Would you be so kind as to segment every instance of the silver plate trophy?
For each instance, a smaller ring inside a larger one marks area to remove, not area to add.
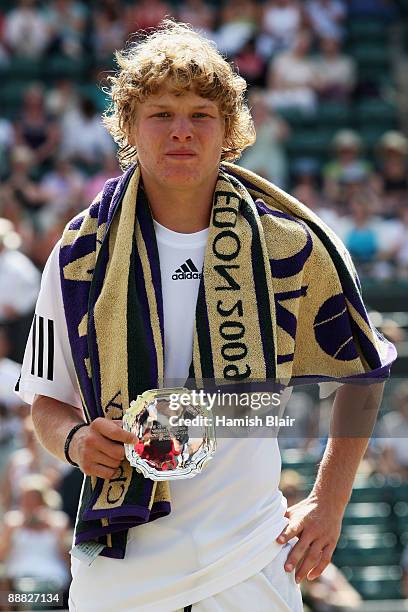
[[[216,447],[214,420],[208,405],[204,400],[197,401],[197,394],[193,396],[187,388],[166,388],[146,391],[131,403],[123,417],[123,428],[137,435],[139,441],[134,445],[125,444],[126,456],[130,464],[142,473],[144,477],[157,481],[190,478],[201,472],[206,463],[213,457]]]

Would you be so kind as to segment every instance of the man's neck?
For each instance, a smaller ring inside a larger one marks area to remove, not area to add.
[[[210,218],[215,182],[210,182],[203,188],[188,190],[177,190],[169,189],[164,192],[162,187],[154,183],[150,182],[149,178],[143,177],[145,191],[147,195],[153,218],[159,223],[170,230],[181,233],[194,233],[202,230],[208,227]]]

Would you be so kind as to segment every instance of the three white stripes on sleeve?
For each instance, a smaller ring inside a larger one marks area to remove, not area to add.
[[[35,314],[32,326],[32,344],[31,367],[31,374],[38,377],[53,380],[54,376],[54,321]]]

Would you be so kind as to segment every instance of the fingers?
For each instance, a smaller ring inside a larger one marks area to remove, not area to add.
[[[91,470],[88,475],[96,476],[105,479],[110,480],[115,474],[118,468],[114,469],[110,468],[100,464],[94,464],[91,468]]]
[[[122,425],[121,421],[117,422],[111,420],[106,418],[99,417],[90,424],[91,429],[93,429],[101,434],[107,438],[121,443],[131,444],[135,444],[137,440],[137,436],[133,434],[122,429]]]
[[[307,538],[303,535],[293,547],[289,554],[285,563],[285,570],[290,573],[298,564],[302,560],[306,553],[311,543],[311,539]]]
[[[134,444],[137,439],[135,435],[123,430],[121,421],[116,422],[103,418],[97,418],[86,428],[80,429],[81,435],[74,439],[76,446],[78,460],[77,461],[81,469],[86,475],[97,476],[110,479],[114,475],[125,455],[124,443]]]
[[[317,540],[307,549],[303,558],[300,562],[296,570],[295,579],[298,584],[305,578],[309,571],[317,565],[321,558],[322,554],[321,546]]]
[[[87,475],[94,476],[100,476],[104,478],[111,478],[117,470],[122,460],[116,459],[106,454],[95,448],[88,447],[84,449],[81,458],[80,466],[82,471]],[[103,468],[103,473],[107,473],[106,470],[109,470],[109,476],[101,476],[101,468]]]
[[[290,572],[296,569],[295,579],[298,584],[307,576],[308,580],[313,580],[321,574],[330,562],[335,548],[335,544],[328,544],[322,548],[321,540],[316,540],[308,544],[300,539],[289,554],[285,563],[285,571]]]
[[[307,574],[308,580],[313,580],[319,577],[331,561],[332,556],[334,551],[334,547],[329,545],[323,549],[319,563]]]
[[[93,436],[89,436],[89,446],[120,462],[124,458],[125,454],[125,449],[123,444],[113,441],[109,440],[98,432],[94,432]]]
[[[293,522],[287,524],[280,534],[276,539],[278,543],[283,544],[287,542],[297,535],[298,537],[303,529],[303,526],[301,522],[295,522],[291,521]]]
[[[293,572],[296,568],[295,578],[298,583],[307,576],[310,581],[317,578],[324,570],[330,562],[341,531],[341,515],[337,513],[328,521],[326,505],[316,498],[308,497],[287,509],[285,516],[289,519],[288,523],[275,540],[280,544],[284,544],[297,536],[297,542],[289,553],[284,566],[287,572]]]
[[[119,458],[113,458],[112,456],[108,455],[103,452],[96,450],[93,455],[94,462],[113,469],[117,469],[119,466],[123,457]]]

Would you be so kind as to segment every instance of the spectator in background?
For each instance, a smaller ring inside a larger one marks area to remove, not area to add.
[[[401,383],[396,390],[394,397],[394,405],[396,409],[389,412],[384,416],[380,422],[379,435],[377,442],[383,451],[379,460],[379,471],[386,475],[400,475],[404,480],[408,480],[408,447],[407,443],[408,435],[408,384],[406,381]]]
[[[45,8],[44,15],[46,21],[48,25],[51,38],[48,52],[60,54],[72,58],[80,58],[83,48],[87,12],[86,7],[83,2],[68,0],[53,0],[53,2],[47,4]]]
[[[31,474],[40,473],[47,479],[48,486],[52,487],[56,486],[60,479],[61,471],[61,463],[52,456],[44,452],[44,450],[38,442],[34,430],[32,420],[30,414],[24,418],[22,432],[21,447],[14,451],[10,456],[6,465],[1,490],[1,499],[3,510],[6,511],[16,509],[20,506],[21,488],[21,483],[24,477]]]
[[[69,214],[74,215],[82,208],[83,203],[82,192],[85,180],[80,171],[76,169],[66,156],[59,154],[56,158],[54,168],[43,176],[40,184],[46,208],[45,214],[51,219],[61,218],[65,215]]]
[[[304,29],[297,37],[292,49],[279,55],[271,61],[268,79],[268,102],[277,109],[294,107],[309,113],[314,112],[316,107],[316,90],[318,86],[318,77],[314,62],[309,55],[312,41],[311,33]]]
[[[324,191],[324,195],[329,201],[338,202],[341,198],[341,183],[350,181],[350,179],[361,180],[365,180],[369,177],[371,170],[371,166],[366,160],[361,157],[362,143],[360,136],[355,132],[349,129],[341,129],[335,136],[332,142],[332,146],[334,153],[334,159],[323,167]]]
[[[382,258],[381,239],[384,228],[384,221],[381,217],[381,203],[378,198],[371,185],[371,175],[365,170],[357,167],[346,169],[342,175],[339,187],[339,198],[336,203],[336,211],[339,216],[337,227],[335,231],[341,236],[350,228],[351,214],[351,205],[352,201],[362,199],[369,203],[370,213],[375,229],[378,245],[377,256]]]
[[[296,0],[266,0],[262,7],[261,26],[261,32],[258,38],[258,50],[268,59],[273,55],[279,52],[292,48],[303,24],[303,15],[301,3]]]
[[[407,279],[408,277],[408,203],[399,209],[399,220],[397,233],[395,241],[396,248],[394,250],[395,262],[397,269],[397,273],[400,278]]]
[[[10,353],[10,343],[4,328],[0,327],[0,400],[7,410],[13,411],[18,409],[22,404],[18,397],[14,391],[15,383],[18,378],[21,367],[18,363],[12,360],[8,356]],[[25,410],[28,407],[24,406]]]
[[[140,1],[129,4],[124,8],[125,12],[126,36],[135,32],[140,29],[145,30],[152,28],[156,28],[162,19],[173,14],[172,7],[164,0],[138,0]]]
[[[352,196],[350,202],[350,217],[343,218],[342,225],[338,229],[338,233],[343,240],[352,257],[358,272],[362,276],[380,275],[380,268],[376,268],[376,263],[379,258],[380,252],[380,234],[379,227],[381,220],[374,215],[374,210],[369,192],[365,191],[360,191]]]
[[[47,111],[45,104],[44,90],[41,84],[33,83],[27,90],[24,96],[21,112],[15,125],[16,144],[26,146],[32,151],[34,158],[34,165],[41,166],[50,162],[57,149],[59,141],[59,131],[56,123]]]
[[[379,247],[378,263],[376,265],[376,276],[384,279],[402,277],[407,273],[408,257],[408,207],[404,206],[399,209],[397,218],[384,218],[384,214],[379,215],[377,218],[376,230],[378,235]],[[390,326],[390,321],[388,320],[386,325]],[[383,334],[388,337],[383,330]]]
[[[207,37],[212,38],[215,24],[215,13],[214,8],[208,4],[203,0],[185,0],[178,6],[178,19],[182,22],[191,24],[193,28],[207,35]]]
[[[83,482],[83,473],[79,470],[65,463],[62,469],[62,475],[57,487],[57,491],[61,498],[61,508],[67,515],[69,519],[69,524],[72,529],[74,528],[80,500],[80,495]]]
[[[317,211],[320,206],[321,196],[318,184],[319,168],[319,164],[317,160],[309,157],[295,159],[291,166],[291,170],[292,180],[294,185],[293,190],[293,195],[312,210]]]
[[[11,589],[15,589],[17,580],[24,578],[33,578],[37,583],[37,587],[32,590],[40,590],[47,586],[47,591],[64,590],[68,587],[70,578],[68,569],[69,557],[68,552],[70,534],[68,530],[68,519],[65,513],[57,510],[60,501],[57,492],[51,489],[47,480],[42,474],[38,473],[24,477],[20,483],[20,503],[18,508],[5,514],[1,531],[0,546],[0,560],[4,563],[6,576],[9,580]]]
[[[8,457],[15,447],[15,442],[21,434],[21,420],[20,416],[21,412],[27,415],[28,407],[22,403],[14,392],[15,382],[19,378],[20,365],[8,357],[10,350],[10,344],[6,333],[4,329],[0,327],[0,477],[2,476],[4,467]]]
[[[18,0],[16,8],[13,8],[6,16],[4,26],[4,42],[14,55],[26,57],[32,59],[36,59],[42,56],[50,41],[50,35],[47,23],[37,5],[36,0]]]
[[[0,10],[0,66],[6,66],[9,62],[10,56],[9,52],[6,47],[4,39],[4,28],[5,20],[4,7],[1,7]]]
[[[408,202],[405,202],[398,210],[398,219],[388,220],[385,224],[386,229],[383,233],[384,256],[394,267],[395,275],[403,279],[408,279]]]
[[[0,179],[4,179],[7,173],[9,166],[9,160],[11,149],[14,144],[15,139],[14,130],[11,122],[3,117],[0,117]]]
[[[24,347],[29,330],[30,323],[40,286],[40,274],[28,257],[19,251],[20,237],[14,230],[12,223],[6,219],[0,218],[0,324],[7,332],[11,345],[9,357],[21,364],[24,351]]]
[[[112,154],[104,156],[101,169],[87,180],[84,186],[83,197],[86,202],[92,202],[95,197],[103,188],[108,179],[115,176],[119,176],[121,172],[116,155],[112,153]]]
[[[47,260],[54,246],[59,239],[67,221],[66,217],[58,218],[48,218],[40,232],[35,235],[35,239],[32,244],[30,250],[30,257],[38,269],[43,270]]]
[[[214,35],[214,39],[220,51],[227,55],[232,56],[238,53],[243,47],[256,33],[258,29],[259,15],[259,10],[258,5],[250,0],[227,0],[221,11],[221,25]]]
[[[14,440],[20,435],[20,426],[21,422],[18,411],[15,412],[7,406],[0,396],[0,478],[1,478],[8,456],[14,451]],[[0,385],[1,383],[1,364],[0,362]],[[22,404],[19,404],[18,410],[22,409]],[[0,606],[0,610],[2,610],[1,605]],[[0,583],[0,589],[1,587],[1,581]]]
[[[113,153],[115,149],[114,143],[102,123],[101,116],[97,111],[95,103],[89,97],[83,96],[80,101],[79,109],[65,116],[62,123],[62,132],[61,153],[76,163],[80,164],[86,170],[90,171],[99,163],[103,156]]]
[[[333,207],[327,205],[322,196],[319,181],[319,164],[314,158],[299,158],[292,166],[292,172],[294,184],[292,192],[296,198],[312,210],[330,227],[335,231],[339,220],[338,215]]]
[[[254,37],[247,42],[234,58],[234,63],[237,67],[240,75],[247,81],[249,91],[253,87],[264,87],[266,79],[266,63],[262,56],[256,49],[256,38]]]
[[[356,83],[356,66],[354,61],[351,57],[341,54],[340,43],[339,39],[335,38],[322,38],[320,41],[320,53],[315,61],[319,80],[318,91],[320,100],[327,100],[341,102],[349,100]]]
[[[64,121],[66,117],[73,113],[77,113],[79,106],[79,95],[77,86],[72,80],[62,77],[56,81],[46,94],[46,103],[47,112],[54,117],[59,123]]]
[[[289,134],[289,129],[287,123],[267,106],[263,95],[259,92],[252,94],[250,100],[251,110],[257,134],[257,138],[255,144],[244,152],[239,162],[240,165],[259,174],[282,188],[286,187],[288,176],[288,163],[283,145]]]
[[[306,4],[306,12],[307,18],[313,30],[318,37],[340,39],[344,33],[344,23],[347,13],[345,2],[342,0],[308,0]]]
[[[379,167],[377,171],[376,180],[378,192],[383,204],[383,212],[388,216],[397,216],[399,207],[408,203],[408,140],[402,133],[395,131],[388,131],[383,135],[378,144],[379,162]]]
[[[42,208],[45,203],[42,192],[37,182],[33,180],[31,173],[34,163],[34,157],[32,151],[26,146],[21,145],[14,148],[11,155],[11,162],[10,175],[1,187],[1,192],[3,203],[3,212],[10,211],[11,217],[19,226],[27,220],[36,231],[40,227],[42,222],[41,218]]]
[[[95,7],[93,14],[93,32],[92,34],[93,42],[92,46],[96,57],[99,61],[108,58],[110,60],[114,50],[122,47],[125,39],[126,33],[125,23],[123,19],[123,8],[120,0],[104,0]]]

